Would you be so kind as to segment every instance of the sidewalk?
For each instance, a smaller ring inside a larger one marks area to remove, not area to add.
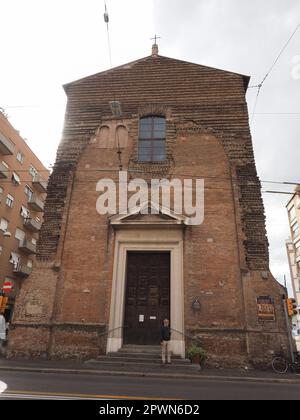
[[[134,372],[125,370],[100,370],[98,366],[90,364],[86,361],[70,361],[42,360],[38,359],[32,360],[11,360],[0,357],[0,378],[2,371],[9,371],[38,373],[67,374],[100,375],[126,376],[135,377],[191,379],[227,381],[232,381],[268,383],[273,383],[300,384],[300,375],[290,373],[283,375],[279,375],[275,373],[270,369],[265,371],[259,370],[225,369],[218,369],[206,368],[201,371],[195,370],[194,373],[172,373],[168,371],[168,367],[164,367],[154,372],[147,370]]]

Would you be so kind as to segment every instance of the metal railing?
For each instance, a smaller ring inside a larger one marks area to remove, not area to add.
[[[34,194],[33,194],[28,201],[28,206],[34,211],[39,212],[43,212],[44,210],[44,202],[40,199]]]
[[[183,336],[191,341],[192,341],[196,342],[200,347],[201,345],[201,340],[199,338],[193,337],[190,335],[183,332],[177,330],[173,328],[170,328],[170,330],[175,332]]]
[[[24,221],[23,226],[27,228],[29,230],[36,232],[40,231],[41,227],[41,223],[32,218],[28,217],[29,218],[24,218]]]
[[[1,133],[0,134],[0,154],[9,155],[13,155],[14,151],[15,145]]]
[[[45,193],[47,191],[47,187],[48,185],[47,181],[43,180],[40,175],[36,175],[33,179],[32,183],[34,187],[36,187],[37,188],[39,192]]]
[[[111,333],[118,330],[127,328],[129,326],[121,326],[110,330],[108,330],[99,334],[99,336],[107,336],[105,335],[109,336],[110,334]]]

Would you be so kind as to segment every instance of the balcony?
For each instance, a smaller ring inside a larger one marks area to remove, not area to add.
[[[41,193],[46,193],[47,191],[47,181],[45,181],[38,175],[36,176],[35,176],[32,183],[36,190]]]
[[[38,196],[33,195],[32,196],[28,202],[28,207],[32,210],[36,212],[43,212],[44,210],[44,202],[37,197]]]
[[[14,144],[9,140],[1,133],[0,134],[0,154],[5,155],[13,155],[14,151]]]
[[[19,249],[21,251],[29,255],[34,254],[36,254],[36,245],[35,245],[30,241],[26,239],[24,239],[24,240],[20,242]]]
[[[24,227],[28,230],[35,233],[39,232],[41,228],[41,223],[36,221],[35,219],[29,218],[25,218],[23,224]]]
[[[1,178],[4,179],[8,178],[9,174],[9,170],[6,166],[1,163],[0,164],[0,180]]]
[[[32,268],[20,262],[14,267],[13,271],[14,275],[18,277],[24,278],[28,277],[31,273],[32,272]]]

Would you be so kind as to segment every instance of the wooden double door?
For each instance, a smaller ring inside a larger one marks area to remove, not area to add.
[[[127,274],[125,304],[124,337],[124,344],[151,345],[159,345],[160,341],[160,332],[163,321],[166,318],[170,319],[170,252],[128,252],[127,257]]]

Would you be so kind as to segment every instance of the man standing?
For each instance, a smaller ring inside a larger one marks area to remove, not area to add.
[[[4,316],[1,313],[0,315],[0,341],[3,340],[3,341],[6,340],[6,324]]]
[[[6,322],[4,317],[1,313],[0,316],[0,357],[5,357],[6,353],[5,347],[6,339]],[[1,381],[0,383],[0,389],[1,387]],[[1,394],[1,390],[0,392]]]
[[[162,364],[166,364],[166,356],[167,358],[167,363],[171,365],[171,354],[170,343],[171,333],[169,320],[166,317],[163,322],[163,326],[161,329],[161,337],[162,357]]]

